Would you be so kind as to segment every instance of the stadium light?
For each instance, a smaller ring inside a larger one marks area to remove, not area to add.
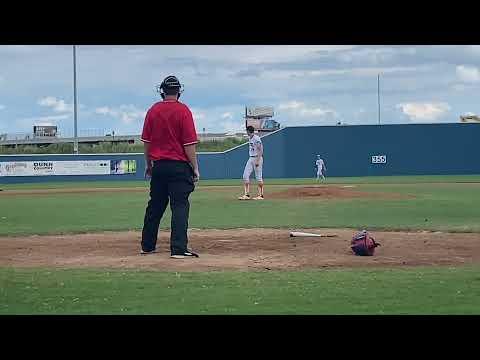
[[[73,45],[73,80],[74,102],[74,155],[78,155],[78,146],[77,127],[77,95],[76,74],[76,47],[77,46]]]
[[[380,126],[380,74],[378,74],[377,79],[377,91],[378,109],[378,123]]]

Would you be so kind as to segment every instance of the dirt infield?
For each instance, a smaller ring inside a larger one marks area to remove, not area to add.
[[[283,191],[278,191],[268,195],[268,198],[275,199],[315,198],[336,199],[367,198],[392,199],[402,199],[411,198],[411,196],[392,193],[387,193],[383,192],[379,193],[351,190],[356,186],[331,186],[320,185],[314,186],[291,187]]]
[[[372,234],[381,245],[373,257],[358,257],[353,255],[349,248],[349,242],[354,231],[349,229],[331,229],[307,230],[313,232],[339,235],[332,238],[289,238],[289,230],[267,229],[237,229],[233,230],[190,230],[190,246],[201,255],[199,259],[174,260],[169,258],[169,234],[163,231],[160,235],[157,254],[139,255],[140,232],[118,232],[91,234],[17,237],[0,237],[0,266],[25,267],[100,268],[135,268],[177,271],[198,271],[232,269],[245,271],[252,270],[294,269],[337,267],[362,267],[383,266],[392,267],[405,266],[454,265],[480,263],[480,234],[464,233],[460,234],[421,232],[412,233],[400,232],[373,232]]]
[[[357,186],[351,185],[337,186],[323,185],[301,186],[295,184],[284,190],[275,190],[276,185],[272,185],[273,191],[267,194],[266,199],[312,199],[316,198],[331,199],[373,198],[380,199],[403,199],[414,198],[412,196],[393,193],[379,192],[381,193],[351,190]],[[28,195],[44,195],[67,194],[111,193],[113,192],[130,193],[148,193],[150,189],[146,186],[144,187],[90,188],[70,188],[40,189],[5,190],[0,195],[2,197]],[[200,188],[201,190],[230,191],[234,188],[238,188],[238,186],[206,186]]]

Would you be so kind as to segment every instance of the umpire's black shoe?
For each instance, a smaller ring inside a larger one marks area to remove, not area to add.
[[[157,253],[157,250],[155,249],[149,251],[145,251],[142,249],[140,253],[142,255],[152,254]]]
[[[178,259],[183,259],[189,257],[199,257],[199,255],[189,250],[182,254],[173,254],[172,253],[171,258]]]

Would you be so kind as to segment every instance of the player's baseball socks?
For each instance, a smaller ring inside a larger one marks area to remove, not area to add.
[[[251,198],[249,194],[245,194],[241,196],[237,199],[240,200],[250,200]]]

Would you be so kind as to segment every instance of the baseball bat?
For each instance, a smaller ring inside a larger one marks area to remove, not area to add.
[[[334,234],[318,234],[302,232],[290,232],[290,237],[335,237],[338,235]]]

